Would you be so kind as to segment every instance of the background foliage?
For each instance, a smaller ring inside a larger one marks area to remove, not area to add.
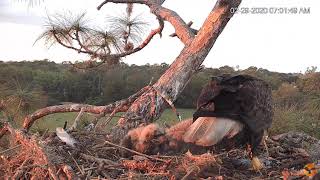
[[[1,115],[15,122],[20,122],[23,116],[39,108],[47,106],[70,102],[79,103],[85,103],[97,105],[104,105],[125,98],[129,96],[148,84],[152,79],[157,80],[170,65],[164,63],[151,65],[147,64],[142,66],[130,65],[123,63],[112,66],[100,66],[94,69],[84,70],[76,69],[69,65],[52,62],[48,60],[40,60],[42,61],[0,62],[0,103]],[[320,138],[320,74],[315,67],[308,68],[305,73],[284,73],[272,72],[265,69],[250,67],[243,70],[227,66],[218,68],[204,68],[198,74],[193,77],[175,103],[178,108],[183,108],[188,117],[192,115],[192,111],[195,107],[196,99],[200,92],[203,85],[213,76],[226,73],[231,74],[247,74],[261,78],[268,82],[271,86],[273,91],[275,116],[274,117],[274,123],[270,131],[272,134],[286,132],[290,130],[303,131]],[[170,116],[167,112],[163,117],[166,119],[175,119],[174,115]]]

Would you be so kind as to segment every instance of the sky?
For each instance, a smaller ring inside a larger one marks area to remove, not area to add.
[[[317,66],[320,70],[320,22],[320,0],[243,0],[240,8],[241,12],[234,15],[214,45],[204,62],[207,67],[218,67],[226,65],[234,67],[238,66],[243,69],[254,66],[280,72],[304,72],[309,66]],[[71,12],[75,14],[86,12],[92,26],[104,27],[106,15],[117,15],[124,11],[125,6],[114,4],[107,4],[99,12],[95,8],[104,0],[45,0],[39,5],[29,7],[25,1],[13,0],[0,0],[0,60],[4,61],[15,60],[34,60],[49,59],[57,62],[86,59],[86,57],[75,52],[56,45],[49,49],[41,42],[34,43],[37,38],[44,30],[44,25],[48,14]],[[166,23],[162,38],[156,36],[145,49],[123,59],[124,63],[141,65],[148,63],[152,64],[165,62],[169,64],[173,62],[183,48],[183,44],[176,38],[168,37],[174,30],[170,23]],[[177,12],[186,22],[193,21],[193,28],[200,28],[204,20],[215,4],[212,0],[191,1],[181,0],[166,0],[164,6]],[[143,14],[149,22],[151,28],[157,25],[154,16],[150,13],[148,8],[142,5],[134,6],[135,14]],[[272,14],[271,10],[280,8],[285,9],[298,8],[298,12],[302,8],[310,8],[310,13],[299,13],[293,14],[283,13]],[[263,8],[269,11],[265,14],[261,13],[244,13],[246,9],[255,10],[255,8]]]

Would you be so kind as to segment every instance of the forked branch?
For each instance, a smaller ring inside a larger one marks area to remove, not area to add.
[[[100,4],[97,8],[99,10],[106,4],[109,2],[116,3],[135,3],[147,5],[150,9],[152,13],[163,20],[170,22],[171,24],[175,29],[175,31],[180,40],[186,45],[191,42],[194,38],[195,35],[191,29],[176,12],[161,6],[164,1],[165,0],[105,0],[104,2]]]
[[[164,27],[164,23],[162,19],[158,15],[157,19],[159,23],[159,27],[158,28],[151,31],[150,33],[142,43],[137,47],[129,51],[124,52],[119,54],[113,54],[110,56],[117,58],[124,57],[128,55],[132,54],[141,50],[146,46],[147,46],[152,39],[156,34],[159,34],[161,38],[162,34],[162,31]]]

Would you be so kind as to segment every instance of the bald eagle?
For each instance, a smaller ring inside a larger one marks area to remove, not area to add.
[[[212,77],[211,81],[204,86],[197,101],[197,109],[193,116],[193,124],[189,127],[184,135],[183,140],[186,142],[194,143],[201,146],[211,146],[216,144],[225,139],[229,139],[239,134],[245,134],[242,138],[249,146],[251,150],[250,156],[253,168],[257,170],[261,169],[262,165],[257,157],[257,148],[263,138],[264,132],[267,129],[271,126],[273,114],[272,107],[272,96],[270,87],[265,81],[248,75],[238,75],[234,76],[226,75],[221,75],[223,76]]]

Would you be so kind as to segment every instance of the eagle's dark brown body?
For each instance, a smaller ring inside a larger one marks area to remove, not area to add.
[[[252,146],[252,152],[255,153],[257,147],[261,141],[265,130],[271,126],[273,114],[272,107],[272,98],[271,89],[265,81],[246,75],[229,76],[223,75],[225,76],[214,77],[203,89],[198,99],[197,106],[197,110],[194,114],[194,121],[200,117],[209,117],[226,118],[238,121],[244,124],[245,140],[247,142]]]
[[[265,130],[271,126],[273,113],[272,108],[271,90],[266,82],[250,76],[244,75],[239,75],[235,76],[222,76],[213,78],[203,89],[198,99],[197,106],[197,110],[194,114],[194,118],[185,120],[164,131],[159,129],[156,125],[152,124],[131,130],[121,144],[127,147],[132,148],[141,152],[147,152],[160,149],[167,151],[172,149],[177,150],[181,150],[178,145],[195,145],[195,147],[210,147],[214,146],[218,149],[223,148],[232,148],[237,145],[246,144],[250,144],[252,154],[251,158],[252,166],[256,171],[263,167],[257,157],[257,147],[261,141]],[[152,145],[153,142],[157,142],[159,145]],[[152,141],[155,137],[159,141]]]

